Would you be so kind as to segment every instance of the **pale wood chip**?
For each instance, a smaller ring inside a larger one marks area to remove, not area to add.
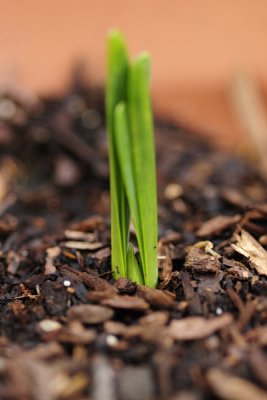
[[[61,251],[60,247],[56,246],[55,247],[49,248],[46,251],[47,256],[46,257],[46,263],[44,269],[45,276],[46,275],[52,275],[56,273],[56,268],[54,264],[55,259],[59,256]]]
[[[257,240],[246,231],[242,229],[239,234],[235,234],[234,236],[236,243],[231,245],[235,251],[245,256],[248,260],[250,264],[258,273],[258,274],[267,276],[267,251],[261,246]]]
[[[90,250],[92,251],[100,249],[102,246],[103,248],[103,243],[99,242],[89,243],[90,242],[72,241],[69,241],[65,242],[60,243],[65,247],[73,249],[82,250]]]
[[[173,320],[168,328],[168,332],[171,337],[176,340],[195,340],[204,338],[209,336],[215,332],[227,326],[232,323],[233,319],[232,314],[226,313],[221,316],[208,319],[201,317],[189,317],[178,320]]]
[[[231,375],[220,370],[216,368],[213,368],[207,371],[206,377],[209,384],[217,396],[218,396],[222,399],[227,400],[262,400],[267,399],[267,392],[260,388],[254,384],[242,378]]]
[[[71,230],[66,230],[65,229],[64,234],[67,239],[74,240],[80,240],[88,242],[92,242],[96,240],[96,236],[94,233],[90,233],[81,231]]]

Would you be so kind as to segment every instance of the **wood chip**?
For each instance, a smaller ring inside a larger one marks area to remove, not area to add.
[[[214,273],[220,270],[220,264],[217,257],[208,253],[195,245],[193,246],[188,246],[186,249],[185,268],[189,269],[193,269],[199,272],[209,273],[212,272]]]
[[[204,295],[208,293],[212,293],[213,294],[223,292],[225,291],[221,288],[220,283],[224,276],[224,272],[220,271],[214,275],[204,275],[200,277],[200,281],[198,285],[198,294],[200,295]]]
[[[90,289],[94,291],[99,291],[97,292],[103,291],[116,294],[117,293],[117,289],[113,286],[107,282],[108,281],[102,278],[101,278],[94,273],[81,272],[72,268],[67,265],[62,265],[61,267],[60,265],[60,270],[64,275],[65,277],[69,277],[72,281],[74,278],[74,280],[82,282]]]
[[[212,235],[216,235],[227,229],[240,222],[241,218],[241,215],[237,215],[231,216],[219,215],[203,223],[199,229],[197,230],[196,235],[199,237],[204,237]]]
[[[180,242],[182,237],[181,233],[173,231],[169,231],[165,236],[161,237],[161,238],[159,242],[159,248],[163,247],[162,246],[162,245],[173,244]]]
[[[97,335],[96,331],[90,328],[91,329],[85,329],[81,322],[76,320],[74,320],[69,323],[70,324],[53,337],[50,334],[49,340],[53,341],[57,341],[61,343],[71,343],[77,345],[86,345],[91,343],[96,339]]]
[[[88,250],[93,251],[101,248],[104,245],[100,242],[96,242],[92,243],[87,242],[75,241],[69,241],[65,242],[61,242],[62,246],[73,249],[84,250]]]
[[[46,270],[44,271],[45,275],[51,275],[56,273],[56,268],[54,264],[55,260],[60,254],[61,250],[60,247],[56,246],[57,247],[48,248],[46,251],[47,254],[46,259],[46,263],[44,269]]]
[[[262,349],[256,347],[251,350],[248,356],[249,363],[254,375],[255,375],[260,383],[266,388],[267,388],[267,357]]]
[[[115,287],[111,287],[103,290],[89,291],[88,296],[87,295],[89,301],[99,303],[106,299],[108,299],[113,296],[114,296],[114,292],[112,289]],[[116,295],[116,292],[115,293]]]
[[[222,262],[222,264],[230,268],[227,268],[227,272],[237,278],[241,280],[247,280],[251,278],[252,278],[252,274],[246,266],[240,262],[234,260],[230,260],[226,258],[223,258]]]
[[[79,222],[75,223],[71,225],[70,230],[80,231],[87,232],[91,232],[99,228],[104,225],[105,222],[103,217],[99,216],[100,215],[96,215],[88,218]]]
[[[169,308],[173,307],[176,298],[175,294],[169,292],[156,289],[148,287],[143,285],[139,285],[137,291],[137,296],[144,298],[149,304],[162,308]]]
[[[128,327],[124,324],[120,322],[114,321],[106,321],[104,324],[104,329],[106,333],[114,335],[123,335],[127,328]]]
[[[139,311],[147,310],[149,307],[148,303],[143,299],[135,296],[130,296],[124,295],[126,296],[115,296],[111,298],[103,300],[102,303],[103,305],[107,305],[114,308],[132,310],[141,310]]]
[[[254,384],[242,378],[231,375],[220,370],[215,368],[208,370],[206,376],[207,380],[212,389],[215,393],[218,396],[222,399],[227,400],[262,400],[267,399],[267,392],[260,388]]]
[[[226,201],[235,206],[242,209],[247,209],[251,204],[251,202],[241,191],[230,188],[224,188],[221,193],[221,197]]]
[[[267,251],[260,245],[258,241],[245,230],[241,230],[239,234],[235,234],[234,237],[236,241],[232,246],[237,252],[245,256],[248,260],[250,264],[258,273],[258,274],[267,276]]]
[[[168,316],[167,312],[159,311],[155,311],[157,312],[153,312],[139,319],[140,325],[145,326],[143,327],[152,326],[157,326],[157,327],[166,325],[168,320]]]
[[[215,332],[231,324],[233,320],[233,315],[226,313],[221,316],[208,319],[201,317],[189,317],[178,320],[173,320],[169,327],[168,332],[171,337],[176,340],[195,340],[204,338],[209,336]]]
[[[261,245],[266,246],[267,244],[267,235],[265,234],[263,235],[261,235],[259,239],[259,241]]]
[[[262,346],[267,346],[267,325],[264,326],[259,326],[245,333],[244,337],[245,335],[246,340],[250,341],[254,343],[257,343]]]
[[[137,284],[126,278],[122,277],[117,280],[116,281],[114,285],[118,290],[120,294],[135,294],[135,293],[137,289]]]
[[[100,324],[112,318],[113,316],[113,310],[104,306],[87,304],[80,304],[82,305],[77,305],[70,308],[67,312],[67,316],[69,319],[73,319],[83,322],[81,323],[92,324]]]
[[[89,233],[81,231],[71,230],[66,230],[65,229],[64,234],[67,239],[74,240],[80,240],[88,242],[92,242],[95,241],[96,237],[97,236],[93,233]]]

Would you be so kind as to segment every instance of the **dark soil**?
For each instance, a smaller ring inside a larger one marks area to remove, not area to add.
[[[23,92],[1,95],[0,100],[0,317],[0,399],[5,400],[153,400],[192,400],[213,399],[262,400],[267,398],[267,252],[267,200],[266,181],[250,166],[231,155],[219,153],[192,134],[169,124],[156,123],[159,207],[159,262],[160,276],[158,289],[149,289],[124,279],[115,282],[110,271],[110,233],[107,147],[103,113],[103,99],[100,91],[87,90],[75,84],[69,95],[63,98],[42,100]]]

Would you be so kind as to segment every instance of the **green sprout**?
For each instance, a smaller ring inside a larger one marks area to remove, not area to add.
[[[108,68],[106,90],[106,114],[109,145],[110,181],[111,209],[111,241],[112,255],[111,260],[114,278],[127,277],[139,284],[155,287],[158,279],[157,250],[158,229],[157,224],[157,203],[155,155],[153,122],[149,89],[150,67],[150,56],[146,53],[141,53],[131,62],[129,61],[127,47],[121,33],[113,29],[108,36],[107,56]],[[136,257],[133,246],[129,241],[130,221],[132,220],[134,226],[139,250],[140,258]]]

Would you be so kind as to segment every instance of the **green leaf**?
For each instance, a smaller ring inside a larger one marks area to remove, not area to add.
[[[158,277],[157,256],[157,203],[154,142],[152,116],[149,91],[150,57],[145,53],[138,56],[133,64],[129,65],[127,51],[122,35],[117,31],[111,31],[108,42],[108,74],[106,94],[106,111],[109,136],[110,180],[111,204],[111,231],[112,253],[112,267],[115,277],[126,276],[138,282],[152,287],[156,286]],[[129,208],[134,224],[140,253],[141,265],[136,259],[133,248],[129,243]]]
[[[140,54],[129,68],[129,74],[127,82],[127,106],[132,156],[133,170],[136,192],[137,203],[139,212],[140,228],[139,230],[139,222],[133,218],[136,229],[137,238],[140,252],[145,284],[152,287],[156,286],[158,277],[157,256],[157,202],[156,181],[155,154],[153,124],[149,90],[149,82],[150,60],[148,53]]]
[[[136,258],[132,244],[129,244],[128,249],[127,257],[128,273],[128,278],[130,279],[138,284],[144,284],[144,280],[141,268],[140,267]]]
[[[135,227],[136,231],[138,231],[141,235],[141,224],[139,208],[136,189],[136,185],[134,173],[134,165],[131,138],[131,134],[128,123],[127,111],[127,107],[125,102],[120,102],[115,109],[115,130],[114,132],[115,144],[119,162],[120,169],[122,174],[122,177],[125,188],[128,201]]]
[[[127,276],[127,251],[129,228],[129,210],[117,155],[114,136],[114,111],[117,104],[126,99],[126,92],[128,64],[128,60],[127,49],[122,35],[117,30],[112,30],[108,36],[107,53],[107,63],[106,102],[106,114],[108,131],[110,174],[111,217],[111,228],[112,268],[115,278],[122,276]]]
[[[131,143],[130,131],[128,125],[126,107],[126,103],[122,102],[115,107],[115,143],[122,176],[131,213],[134,223],[136,231],[141,235],[141,226],[140,215],[138,207],[137,196],[134,176],[132,148]],[[133,247],[129,244],[128,250],[127,267],[127,276],[138,283],[143,285],[144,281],[142,272],[133,252]]]

